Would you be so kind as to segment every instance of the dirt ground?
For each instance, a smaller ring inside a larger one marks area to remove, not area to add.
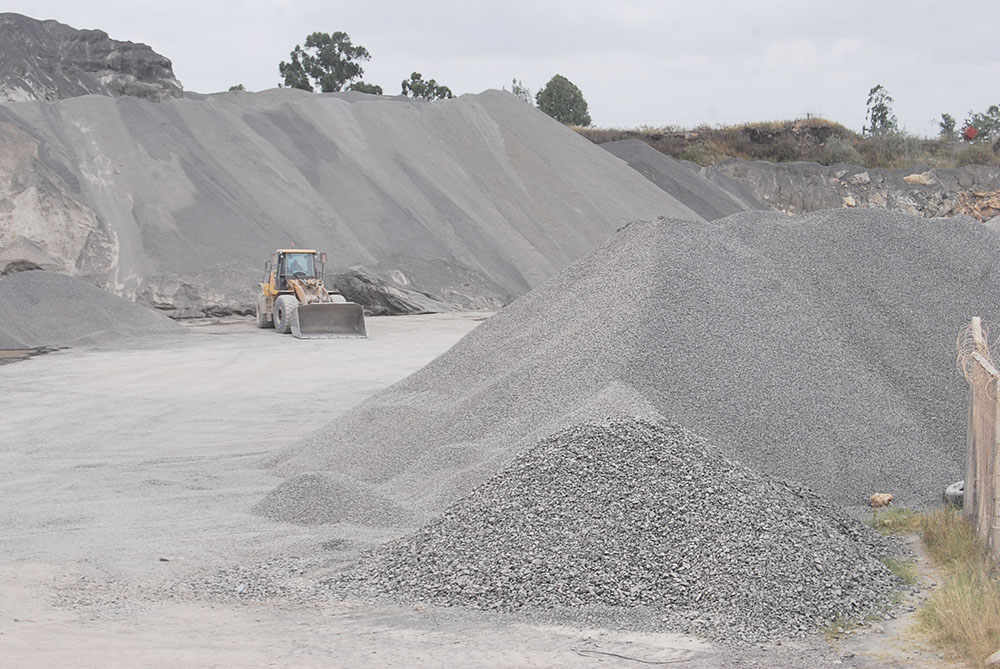
[[[62,351],[0,366],[0,500],[0,667],[76,667],[587,666],[938,666],[937,655],[907,640],[906,624],[839,643],[825,640],[734,650],[684,636],[538,624],[483,613],[342,600],[314,601],[268,592],[269,582],[253,580],[277,557],[286,571],[299,555],[314,555],[324,539],[324,528],[274,523],[249,512],[279,481],[261,463],[266,457],[314,430],[382,388],[406,376],[446,350],[486,316],[479,314],[438,315],[369,319],[369,340],[298,340],[254,329],[248,320],[192,323],[184,340],[150,348]],[[230,582],[218,575],[235,565],[247,565],[247,574]],[[309,581],[315,559],[300,570],[301,581]],[[261,596],[235,597],[248,587]]]

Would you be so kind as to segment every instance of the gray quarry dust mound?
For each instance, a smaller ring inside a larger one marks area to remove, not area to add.
[[[901,505],[935,504],[944,488],[962,476],[967,387],[955,368],[954,337],[973,315],[991,321],[1000,317],[996,270],[1000,238],[970,218],[927,220],[884,210],[837,210],[792,218],[773,212],[744,212],[711,224],[671,220],[633,223],[607,244],[494,316],[425,368],[370,399],[283,454],[275,463],[283,475],[330,470],[377,486],[383,495],[428,513],[438,513],[505,466],[518,452],[568,424],[615,413],[661,415],[703,436],[729,456],[759,472],[802,483],[834,501],[861,506],[873,492],[892,492]]]
[[[331,473],[320,473],[316,472],[295,477],[283,483],[262,500],[255,508],[255,512],[275,520],[305,524],[349,522],[363,524],[392,525],[403,525],[412,521],[411,514],[389,500],[381,496],[369,486],[356,480]]]
[[[82,277],[100,287],[182,317],[254,310],[254,288],[273,249],[294,245],[328,252],[330,275],[360,267],[364,274],[444,308],[497,308],[541,283],[612,236],[627,220],[662,215],[699,220],[698,215],[616,158],[511,94],[495,91],[436,102],[355,93],[318,95],[291,88],[255,93],[192,94],[158,103],[129,97],[84,96],[54,102],[0,103],[0,143],[7,158],[0,166],[0,266],[19,260]]]
[[[702,440],[678,426],[621,418],[577,425],[548,438],[521,455],[502,471],[413,535],[387,543],[363,559],[358,569],[347,576],[377,591],[398,594],[410,600],[506,611],[524,608],[643,607],[665,628],[727,641],[751,642],[810,633],[835,621],[857,621],[888,607],[897,580],[878,558],[888,549],[883,538],[809,491],[759,474],[723,458]]]
[[[33,270],[19,272],[0,278],[0,350],[52,347],[102,345],[117,342],[183,335],[184,328],[166,316],[108,293],[76,278],[50,272]]]
[[[716,220],[732,214],[752,209],[764,209],[764,206],[749,206],[728,193],[698,170],[697,166],[689,167],[677,160],[655,149],[642,140],[631,139],[600,144],[599,146],[625,161],[634,169],[665,191],[683,202],[705,220]]]

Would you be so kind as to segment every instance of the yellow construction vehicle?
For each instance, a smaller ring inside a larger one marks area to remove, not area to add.
[[[264,275],[257,298],[256,323],[259,328],[273,327],[280,334],[292,333],[296,338],[344,338],[367,337],[363,308],[359,304],[347,302],[343,296],[328,292],[323,281],[326,256],[312,249],[278,249],[265,266]]]

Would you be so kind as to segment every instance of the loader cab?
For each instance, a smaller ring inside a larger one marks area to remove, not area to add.
[[[279,250],[265,268],[265,274],[269,275],[273,266],[275,277],[275,289],[279,291],[289,291],[288,279],[293,278],[306,279],[323,278],[323,271],[326,253],[321,254],[318,263],[315,251]]]
[[[294,278],[307,279],[316,277],[315,266],[315,253],[289,252],[281,253],[279,265],[279,275],[288,278]]]

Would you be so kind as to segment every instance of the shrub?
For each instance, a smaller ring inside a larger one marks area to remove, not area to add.
[[[864,165],[864,159],[851,142],[842,138],[838,135],[832,135],[823,146],[818,157],[817,162],[826,165],[831,165],[837,163],[846,163],[856,165]]]
[[[699,139],[687,145],[680,154],[676,157],[682,160],[687,160],[703,166],[713,165],[724,160],[727,156],[722,152],[712,143]]]
[[[973,165],[1000,166],[1000,161],[990,147],[983,145],[974,145],[963,147],[958,153],[956,159],[956,166]]]

